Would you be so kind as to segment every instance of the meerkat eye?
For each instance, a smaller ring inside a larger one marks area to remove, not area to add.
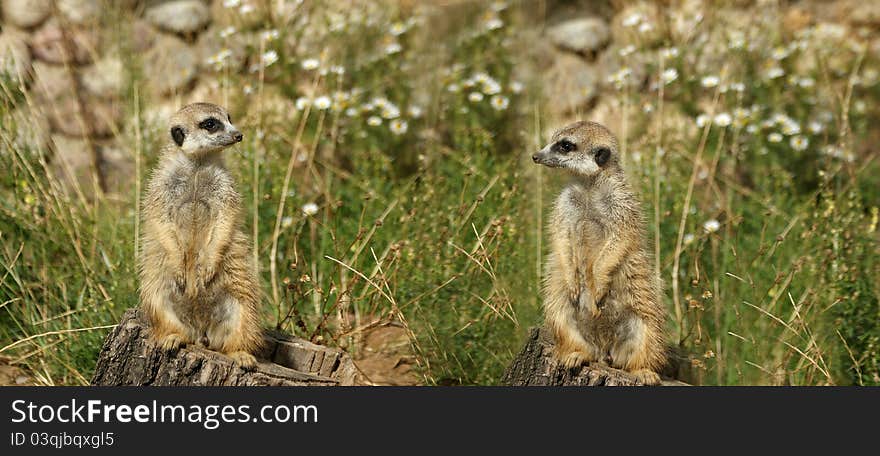
[[[214,133],[222,129],[223,125],[220,121],[212,117],[207,119],[206,119],[199,123],[199,128],[206,130],[210,133]]]
[[[602,147],[595,150],[594,153],[595,161],[597,165],[602,166],[606,164],[610,158],[611,154],[610,149]]]
[[[566,139],[564,139],[559,141],[555,144],[555,148],[557,152],[564,153],[568,153],[573,151],[577,149],[577,146],[573,143]]]

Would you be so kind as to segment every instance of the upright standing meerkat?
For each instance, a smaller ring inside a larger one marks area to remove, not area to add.
[[[249,258],[249,241],[239,227],[242,199],[235,189],[233,179],[222,158],[222,150],[241,141],[243,137],[224,108],[208,103],[194,103],[184,107],[171,118],[168,144],[162,148],[160,162],[150,178],[143,203],[142,220],[143,231],[139,269],[141,282],[140,293],[142,305],[152,324],[152,334],[165,350],[177,350],[181,345],[194,343],[228,355],[242,368],[252,368],[257,364],[253,354],[262,340],[258,314],[260,298],[258,283]]]
[[[550,222],[551,249],[544,285],[545,322],[555,337],[557,360],[569,369],[587,362],[608,362],[614,367],[629,371],[646,384],[657,384],[660,380],[658,373],[666,359],[664,335],[665,315],[659,279],[653,271],[651,257],[647,252],[640,203],[624,176],[616,137],[599,123],[581,121],[569,125],[555,132],[550,143],[532,157],[535,163],[566,170],[573,178],[557,198]]]

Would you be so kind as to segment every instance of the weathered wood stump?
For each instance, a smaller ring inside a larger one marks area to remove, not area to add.
[[[363,384],[362,378],[349,356],[342,351],[321,346],[290,336],[279,334],[266,335],[263,351],[256,353],[259,363],[254,371],[245,371],[234,365],[231,359],[220,353],[193,346],[187,346],[174,353],[165,352],[147,337],[149,326],[139,310],[131,309],[124,314],[122,320],[106,339],[100,352],[92,384],[110,386],[135,385],[177,386],[347,386]]]
[[[557,364],[551,356],[554,343],[551,336],[543,329],[533,328],[525,345],[503,376],[502,383],[511,386],[642,386],[642,383],[628,372],[604,366],[596,366],[590,365],[575,369],[565,369]],[[662,386],[685,386],[688,384],[674,380],[669,380],[663,379]]]

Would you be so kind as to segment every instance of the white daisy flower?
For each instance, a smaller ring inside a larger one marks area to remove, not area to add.
[[[801,151],[805,150],[809,145],[809,141],[806,137],[799,135],[791,137],[789,144],[794,150]]]
[[[261,61],[263,66],[267,67],[277,62],[279,58],[278,53],[274,50],[270,50],[266,52],[261,56]]]
[[[367,124],[371,126],[378,126],[382,124],[382,118],[378,116],[370,116],[367,120]]]
[[[771,51],[771,58],[778,61],[785,59],[789,54],[789,50],[784,47],[779,46],[775,48]]]
[[[785,71],[779,66],[775,66],[768,69],[766,74],[769,79],[776,79],[784,75]]]
[[[300,97],[295,101],[295,105],[296,109],[301,110],[303,110],[312,104],[312,100],[306,97]]]
[[[695,238],[694,234],[690,233],[688,233],[683,236],[683,241],[684,245],[688,245],[692,243],[693,242]]]
[[[403,22],[396,22],[389,28],[389,33],[394,36],[399,36],[406,32],[408,28]]]
[[[317,59],[313,58],[309,58],[302,61],[301,66],[303,69],[308,71],[317,69],[320,65],[320,61]]]
[[[665,48],[661,50],[661,55],[666,59],[668,59],[676,57],[679,55],[679,49],[676,47],[668,47],[670,48]]]
[[[496,17],[492,17],[494,18],[491,18],[485,22],[485,26],[487,30],[495,30],[500,28],[504,26],[504,23],[500,18]]]
[[[408,123],[401,119],[395,119],[390,122],[389,127],[392,133],[396,135],[401,135],[406,133],[408,129]]]
[[[399,108],[392,104],[389,104],[384,106],[381,110],[381,116],[386,119],[395,119],[400,116],[400,112]]]
[[[510,83],[509,87],[511,91],[515,94],[517,94],[521,93],[524,89],[524,85],[518,81],[514,81]]]
[[[289,216],[284,216],[281,221],[281,225],[283,228],[287,228],[291,226],[293,221],[293,218]]]
[[[709,116],[706,114],[701,114],[697,116],[696,121],[696,125],[701,128],[705,126],[709,121]]]
[[[710,233],[717,232],[720,228],[720,222],[715,219],[711,219],[704,222],[703,227],[704,231],[708,233]]]
[[[484,83],[483,84],[482,90],[485,94],[489,95],[493,95],[497,94],[501,92],[501,87],[499,83],[494,80],[491,80]]]
[[[719,84],[719,77],[714,75],[708,75],[710,76],[703,77],[701,80],[701,85],[706,88],[710,88],[715,87]]]
[[[493,108],[498,111],[504,110],[508,107],[509,103],[509,99],[506,97],[500,95],[496,95],[491,98],[490,103]]]
[[[771,132],[767,137],[768,141],[772,143],[778,143],[782,141],[783,140],[783,136],[779,133],[775,132]]]
[[[232,26],[228,26],[220,31],[219,34],[220,37],[225,39],[232,35],[236,33],[236,28]]]
[[[332,103],[331,99],[327,96],[318,96],[314,101],[314,107],[320,110],[325,110],[330,107]]]
[[[725,127],[729,126],[732,122],[732,118],[730,114],[723,112],[725,113],[720,113],[715,116],[713,120],[714,124],[720,127]]]
[[[280,37],[280,32],[276,29],[271,29],[265,31],[261,33],[261,40],[264,41],[270,41],[276,39]]]
[[[354,117],[357,116],[358,112],[359,111],[355,108],[349,108],[345,110],[345,112],[346,116],[350,117]]]
[[[393,42],[386,45],[384,50],[386,54],[390,55],[398,53],[402,50],[402,46],[397,42]]]
[[[670,68],[665,70],[662,74],[661,78],[665,84],[669,84],[674,81],[678,78],[678,71],[674,68]]]
[[[307,216],[311,216],[316,214],[319,210],[319,208],[317,204],[313,203],[305,203],[307,204],[303,205],[301,209],[303,214]]]
[[[637,25],[642,22],[643,18],[641,14],[637,13],[633,13],[622,20],[621,24],[625,27],[633,27]]]
[[[421,117],[423,113],[423,109],[419,106],[415,105],[413,105],[408,108],[407,112],[410,117],[415,118],[419,118]]]
[[[235,8],[240,6],[241,2],[240,0],[224,0],[223,3],[223,7],[226,8]]]
[[[482,93],[478,92],[471,92],[468,96],[468,100],[472,102],[478,102],[482,101],[484,97]]]

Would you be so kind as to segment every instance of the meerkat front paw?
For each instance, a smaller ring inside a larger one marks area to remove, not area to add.
[[[160,343],[162,350],[171,352],[179,350],[186,343],[185,339],[181,336],[177,334],[169,334],[160,339]]]
[[[236,351],[238,352],[229,353],[228,356],[233,359],[234,364],[240,367],[245,370],[252,370],[256,367],[257,363],[256,359],[252,354],[242,351]]]
[[[591,357],[588,353],[582,352],[571,352],[561,357],[560,364],[567,370],[579,367],[583,365],[592,361]]]
[[[647,369],[642,369],[631,372],[631,373],[636,379],[645,385],[659,385],[661,381],[659,375],[655,372],[651,370]]]
[[[176,271],[173,277],[174,284],[178,292],[183,293],[186,288],[186,278],[185,271],[181,268]]]
[[[197,268],[197,279],[201,289],[207,289],[210,284],[216,276],[216,266],[212,264],[207,264],[201,265]]]

